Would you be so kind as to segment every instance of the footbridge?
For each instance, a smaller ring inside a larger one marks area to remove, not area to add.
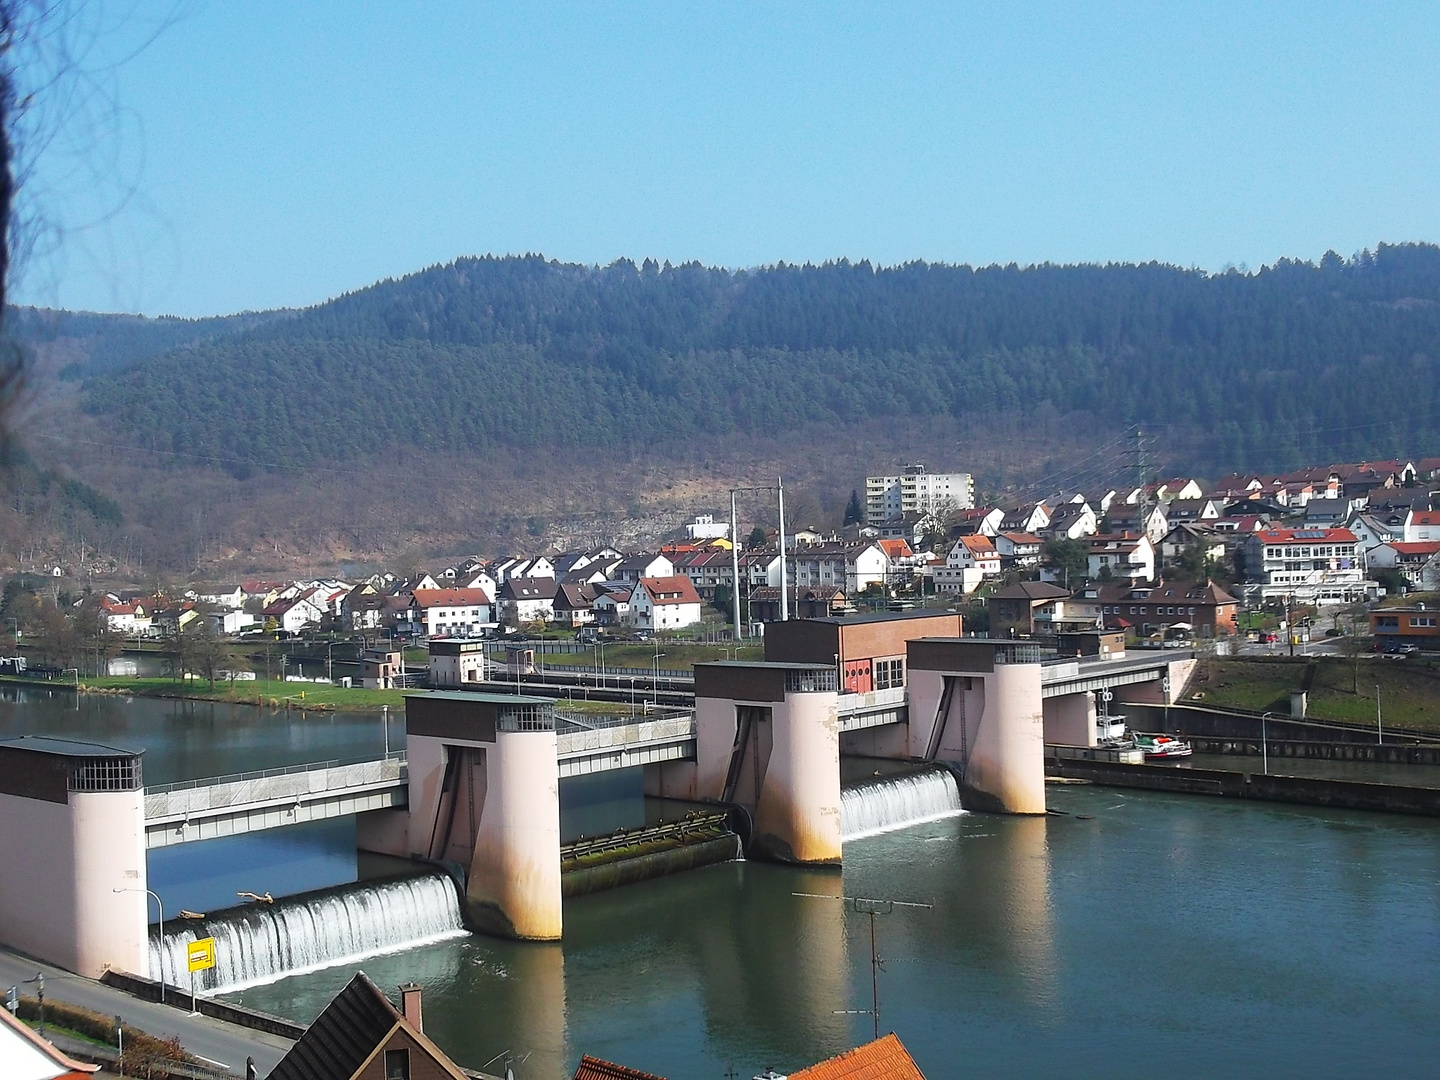
[[[379,810],[408,807],[408,770],[404,752],[397,752],[380,759],[344,764],[332,761],[147,787],[144,792],[145,846],[148,850]]]
[[[1169,650],[1117,658],[1095,656],[1044,660],[1041,665],[1041,698],[1055,698],[1092,691],[1111,689],[1148,683],[1161,683],[1170,676],[1171,664],[1194,660],[1196,653],[1186,650]]]

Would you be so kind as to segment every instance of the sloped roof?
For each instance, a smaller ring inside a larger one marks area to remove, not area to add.
[[[584,1054],[578,1064],[574,1076],[574,1080],[664,1080],[664,1078]]]
[[[680,604],[700,604],[702,601],[689,578],[681,574],[669,577],[659,578],[640,578],[638,584],[643,587],[656,606],[662,606]]]
[[[4,1009],[0,1009],[0,1073],[10,1080],[78,1080],[98,1071],[99,1065],[81,1063],[70,1058]]]
[[[509,577],[501,589],[502,595],[511,600],[553,599],[558,591],[558,581],[552,577]]]
[[[789,1074],[789,1080],[925,1080],[923,1074],[895,1034],[891,1033],[879,1039],[801,1070]]]
[[[1401,555],[1416,558],[1427,558],[1440,552],[1440,541],[1404,542],[1392,541],[1386,545]]]
[[[380,989],[362,972],[358,972],[320,1014],[269,1075],[269,1080],[349,1080],[401,1018],[399,1012]]]
[[[991,599],[1014,599],[1045,600],[1066,598],[1071,595],[1070,590],[1047,582],[1035,581],[1024,581],[1007,587],[992,594]]]
[[[416,606],[422,609],[438,606],[454,606],[487,605],[491,603],[490,595],[482,588],[448,588],[446,589],[416,589],[412,593]]]

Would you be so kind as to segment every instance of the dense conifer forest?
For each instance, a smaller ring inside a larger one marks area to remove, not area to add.
[[[303,312],[196,322],[84,316],[91,346],[68,373],[83,380],[84,408],[136,441],[184,457],[224,459],[239,468],[306,465],[366,456],[397,445],[462,453],[539,446],[609,449],[645,448],[699,437],[781,433],[820,423],[842,435],[846,424],[875,417],[914,424],[942,414],[982,425],[987,415],[1049,409],[1086,415],[1102,426],[1131,424],[1188,431],[1210,471],[1421,452],[1440,448],[1440,247],[1384,244],[1349,260],[1330,254],[1318,263],[1284,261],[1256,272],[1208,273],[1163,265],[972,267],[918,263],[886,268],[847,262],[741,271],[621,261],[599,269],[524,257],[463,259],[346,295]],[[22,340],[75,332],[31,312],[11,325]]]

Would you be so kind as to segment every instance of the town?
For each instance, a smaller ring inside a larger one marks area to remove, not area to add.
[[[843,529],[787,529],[782,560],[776,521],[756,523],[733,543],[731,522],[705,514],[649,551],[627,552],[611,547],[486,559],[478,556],[403,578],[381,572],[355,582],[329,578],[191,585],[171,595],[135,588],[78,586],[61,565],[9,580],[2,611],[13,644],[29,646],[7,662],[12,673],[109,675],[126,669],[118,656],[124,642],[171,644],[185,673],[248,679],[215,644],[228,641],[321,639],[359,643],[341,659],[373,658],[364,673],[345,684],[389,689],[408,679],[397,660],[387,668],[381,651],[439,640],[562,635],[582,642],[669,637],[711,644],[734,639],[734,612],[739,611],[742,638],[755,638],[776,619],[960,605],[970,631],[1021,638],[1095,628],[1123,632],[1133,643],[1162,645],[1233,639],[1293,645],[1328,636],[1362,634],[1388,654],[1440,647],[1434,614],[1397,604],[1408,594],[1440,592],[1440,457],[1331,465],[1283,474],[1233,474],[1210,484],[1187,476],[1091,491],[1062,491],[1035,501],[997,506],[975,505],[974,480],[966,473],[938,474],[910,465],[896,475],[866,477],[864,500],[853,494]],[[267,670],[264,677],[312,681],[322,675],[313,663],[308,671]]]

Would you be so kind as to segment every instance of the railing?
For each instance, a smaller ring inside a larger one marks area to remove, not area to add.
[[[695,738],[696,724],[693,713],[687,712],[667,717],[642,719],[638,718],[625,722],[590,728],[578,728],[560,735],[557,741],[557,753],[562,759],[605,751],[623,751],[667,743],[678,743]]]
[[[696,811],[682,820],[634,829],[620,830],[602,837],[582,838],[561,847],[560,852],[562,861],[670,839],[678,839],[697,832],[725,830],[728,816],[726,812],[707,813]]]
[[[174,782],[167,784],[146,786],[146,794],[157,794],[237,782],[337,768],[347,764],[367,764],[370,760],[397,761],[403,766],[406,762],[406,751],[400,750],[390,752],[380,759],[370,759],[356,763],[346,763],[336,759],[319,762],[305,763],[288,766]]]
[[[653,707],[644,715],[612,714],[581,715],[556,713],[556,731],[562,734],[569,734],[580,731],[590,731],[635,725],[641,723],[665,720],[690,718],[694,715],[692,710],[658,709]]]
[[[907,703],[908,687],[899,686],[862,693],[841,693],[837,701],[837,711],[841,716],[865,710],[899,706]]]

